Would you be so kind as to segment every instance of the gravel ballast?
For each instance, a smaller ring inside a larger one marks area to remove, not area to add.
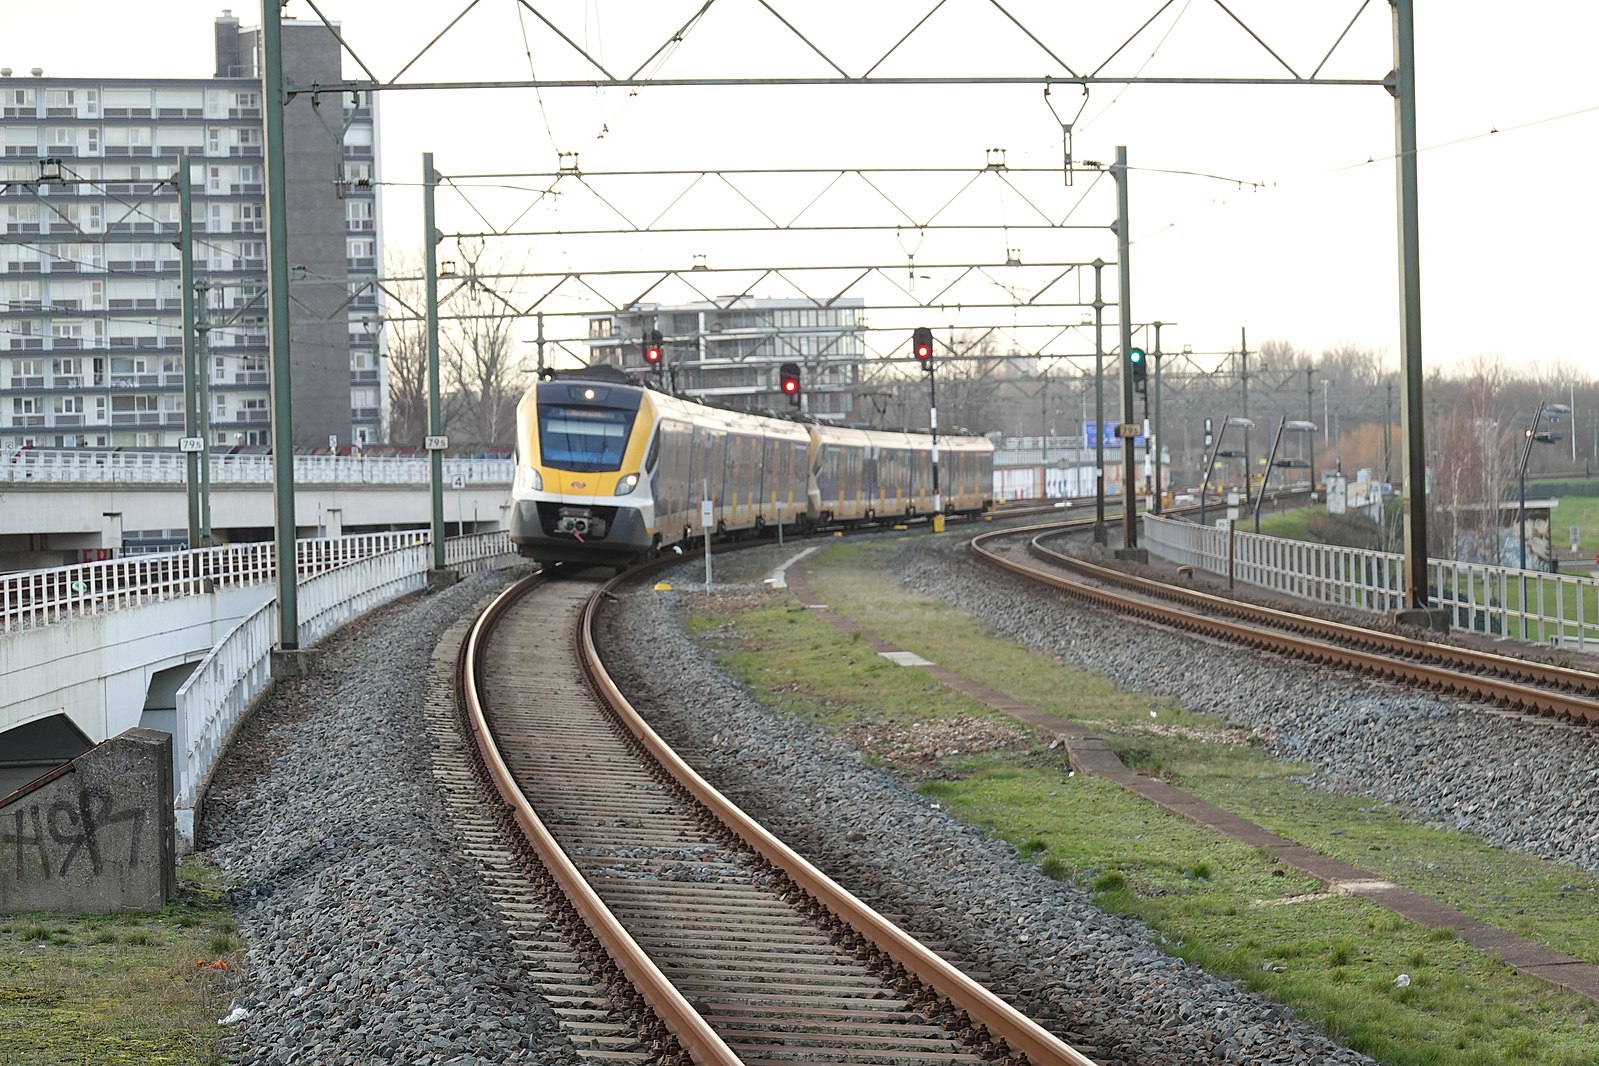
[[[233,884],[241,932],[248,945],[246,983],[237,1001],[250,1015],[236,1024],[237,1061],[252,1064],[328,1064],[556,1063],[577,1061],[544,1001],[528,990],[503,925],[493,911],[433,784],[423,712],[430,658],[444,631],[508,581],[509,571],[473,575],[453,587],[377,610],[324,641],[316,675],[284,683],[245,727],[206,798],[200,844]]]
[[[421,710],[429,659],[442,633],[510,577],[497,571],[377,612],[327,640],[320,674],[284,685],[244,732],[208,796],[200,843],[235,884],[241,930],[249,946],[237,1061],[249,1063],[463,1063],[576,1061],[546,1007],[519,977],[514,953],[432,785]],[[1293,1019],[1284,1009],[1166,955],[1140,926],[1099,912],[1077,888],[1046,878],[1003,845],[961,825],[836,740],[774,716],[706,658],[680,627],[704,583],[697,559],[667,573],[682,593],[627,592],[605,612],[602,643],[621,687],[713,782],[846,885],[902,909],[918,932],[932,931],[989,967],[1005,997],[1107,1064],[1370,1062]],[[893,571],[907,587],[968,611],[1002,634],[1122,683],[1259,732],[1277,753],[1318,766],[1317,784],[1412,806],[1441,826],[1468,829],[1501,844],[1599,869],[1593,789],[1599,773],[1596,742],[1344,677],[1335,684],[1299,665],[1212,646],[1196,658],[1187,639],[1150,628],[1136,644],[1104,640],[1104,619],[994,573],[971,559],[962,539],[916,537],[894,553]],[[747,594],[801,546],[769,546],[716,560],[716,590]],[[1410,738],[1399,745],[1383,723],[1403,717]],[[1558,800],[1570,816],[1548,819],[1539,806]]]

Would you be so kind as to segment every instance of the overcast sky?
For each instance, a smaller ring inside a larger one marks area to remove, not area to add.
[[[554,171],[558,152],[578,152],[584,172],[680,168],[982,167],[986,148],[1002,147],[1010,167],[1060,167],[1060,119],[1074,122],[1074,157],[1109,162],[1120,144],[1129,150],[1133,320],[1165,320],[1164,347],[1219,352],[1276,338],[1313,351],[1344,344],[1380,351],[1398,365],[1394,104],[1381,88],[1116,86],[1055,86],[1048,99],[1033,85],[904,89],[889,87],[393,92],[379,100],[382,177],[415,183],[426,150],[445,174]],[[1599,82],[1592,74],[1599,10],[1595,0],[1418,0],[1416,7],[1423,341],[1428,368],[1489,356],[1531,373],[1558,364],[1597,376],[1588,310],[1599,281],[1595,164],[1599,162]],[[1059,74],[1061,68],[1022,27],[1074,70],[1108,75],[1282,77],[1285,70],[1213,0],[1066,3],[1056,0],[770,3],[851,75],[862,73],[931,10],[935,13],[875,72],[880,75]],[[1112,184],[1080,171],[1069,189],[1058,173],[1006,182],[884,176],[881,193],[915,219],[960,196],[940,218],[1019,223],[1043,213],[1096,229],[836,234],[824,240],[769,235],[675,238],[571,238],[503,249],[508,261],[534,270],[685,266],[699,253],[714,265],[904,263],[901,283],[923,298],[951,280],[952,272],[910,266],[978,261],[1073,262],[1115,258]],[[320,0],[377,75],[390,78],[458,13],[468,14],[405,78],[442,81],[594,77],[591,67],[516,0]],[[64,76],[210,76],[216,3],[56,0],[49,4],[6,3],[0,15],[0,65]],[[536,201],[531,178],[515,190],[440,197],[441,230],[504,226],[531,205],[522,227],[578,229],[618,209],[636,219],[744,219],[754,208],[790,218],[823,190],[822,181],[747,179],[742,196],[713,182],[674,202],[686,183],[596,182]],[[1391,65],[1388,2],[1353,0],[1230,0],[1228,7],[1301,75],[1313,71],[1346,25],[1355,24],[1321,74],[1380,79]],[[702,19],[644,70],[657,77],[829,76],[833,71],[756,0],[716,0]],[[701,7],[701,0],[528,2],[617,76],[628,76]],[[857,187],[834,186],[806,218],[892,224],[901,216]],[[384,189],[385,242],[390,252],[415,250],[422,223],[414,187]],[[1024,301],[1050,271],[989,277]],[[1107,63],[1111,51],[1157,11],[1154,25]],[[233,7],[244,26],[259,24],[258,4]],[[306,0],[289,0],[287,17],[316,18]],[[551,300],[550,310],[578,310],[576,297]],[[757,295],[790,295],[775,281]],[[584,199],[601,190],[612,208]],[[624,299],[630,280],[605,295]]]

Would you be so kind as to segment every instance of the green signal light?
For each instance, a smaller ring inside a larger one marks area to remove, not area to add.
[[[1128,354],[1130,363],[1142,363],[1145,357],[1145,352],[1139,348],[1131,348]]]

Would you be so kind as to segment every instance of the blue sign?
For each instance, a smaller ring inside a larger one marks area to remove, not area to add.
[[[1092,421],[1084,422],[1084,445],[1086,449],[1093,449],[1097,447],[1098,430],[1099,423]],[[1107,449],[1121,446],[1121,439],[1116,436],[1115,432],[1119,422],[1109,422],[1104,424],[1108,432],[1105,443]],[[1134,441],[1135,448],[1145,448],[1145,439],[1141,433]]]

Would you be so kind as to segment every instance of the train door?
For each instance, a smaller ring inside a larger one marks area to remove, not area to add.
[[[880,488],[880,473],[881,449],[872,445],[867,445],[861,452],[860,503],[857,510],[864,517],[873,517],[882,507]]]
[[[677,421],[662,421],[662,454],[658,464],[657,491],[662,502],[657,505],[657,530],[665,543],[674,543],[681,537],[683,529],[688,525],[689,489],[695,450],[697,443],[692,427]]]
[[[728,432],[719,426],[706,429],[705,478],[704,483],[714,506],[713,522],[722,522],[726,512],[726,499]]]

